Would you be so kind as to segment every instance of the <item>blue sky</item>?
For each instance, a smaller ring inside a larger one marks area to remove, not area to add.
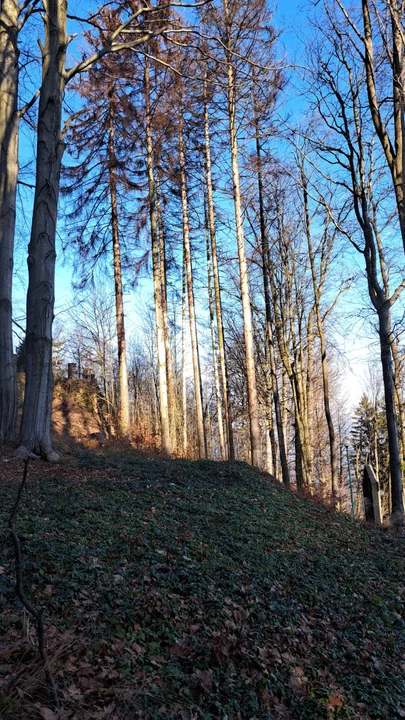
[[[336,334],[335,341],[347,361],[344,372],[343,384],[350,398],[350,403],[355,404],[364,389],[365,361],[370,353],[370,344],[374,347],[369,331],[363,327],[361,321],[353,322],[351,329],[347,333],[340,331]],[[309,30],[307,23],[307,4],[296,0],[283,0],[275,14],[276,24],[282,32],[281,40],[282,46],[281,54],[285,54],[288,65],[301,62],[301,41]],[[19,211],[19,221],[16,262],[15,302],[17,319],[23,322],[25,298],[26,270],[26,247],[29,236],[30,206],[32,199],[32,192],[26,188],[21,188],[21,207],[24,212]],[[136,333],[143,323],[143,310],[152,300],[151,283],[149,278],[144,278],[139,281],[137,290],[125,293],[125,302],[128,334]],[[69,308],[73,302],[71,289],[72,271],[68,258],[63,258],[59,242],[56,276],[56,316],[64,323],[69,321]],[[20,158],[24,165],[33,155],[32,134],[22,128]],[[288,111],[298,114],[301,108],[301,100],[291,92],[288,101]],[[354,293],[351,298],[345,301],[346,305],[345,312],[352,305],[355,311],[357,307],[357,301]],[[70,12],[80,10],[80,3],[69,3]],[[78,39],[72,47],[72,51],[76,53],[83,43]],[[63,224],[59,223],[59,231],[63,232]],[[140,314],[133,308],[141,308]],[[200,308],[201,314],[206,308]],[[63,200],[61,208],[63,214]]]

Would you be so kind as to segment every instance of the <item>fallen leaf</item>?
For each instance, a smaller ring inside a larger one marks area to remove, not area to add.
[[[51,709],[44,707],[37,706],[38,711],[43,720],[57,720],[57,716]]]

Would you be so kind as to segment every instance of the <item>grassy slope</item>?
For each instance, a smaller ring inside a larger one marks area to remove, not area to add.
[[[26,584],[46,610],[50,648],[63,702],[62,718],[111,718],[229,718],[405,718],[405,591],[403,543],[384,532],[375,531],[287,493],[244,464],[156,460],[129,453],[99,452],[56,466],[34,465],[19,524],[26,564]],[[1,628],[3,656],[0,669],[7,680],[0,703],[1,718],[49,717],[37,709],[47,703],[39,685],[40,675],[33,676],[36,657],[12,590],[12,555],[6,531],[1,538],[4,589],[0,599],[6,606]],[[17,486],[6,480],[18,467],[10,460],[0,482],[1,528]],[[19,671],[17,684],[8,680]]]

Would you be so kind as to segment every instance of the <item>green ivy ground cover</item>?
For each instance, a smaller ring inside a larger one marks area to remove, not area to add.
[[[13,554],[7,528],[7,517],[18,483],[1,478],[1,613],[0,716],[8,720],[110,718],[238,719],[405,718],[405,608],[404,541],[288,493],[246,464],[155,460],[132,452],[102,451],[53,466],[36,466],[31,474],[17,525],[22,539],[26,587],[34,601],[46,609],[49,652],[60,691],[61,709],[57,714],[49,709],[34,646],[34,629],[13,594]],[[21,467],[10,460],[15,475]]]

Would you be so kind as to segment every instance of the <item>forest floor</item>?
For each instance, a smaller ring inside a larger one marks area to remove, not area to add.
[[[25,586],[32,600],[45,609],[48,652],[59,689],[62,710],[50,710],[35,647],[35,627],[14,596],[14,557],[6,521],[22,474],[22,465],[7,457],[0,459],[0,694],[0,715],[3,720],[64,720],[191,719],[207,718],[240,719],[405,718],[405,606],[404,541],[285,491],[268,477],[242,463],[167,461],[133,451],[105,448],[66,457],[60,464],[30,463],[29,479],[17,525],[22,540]]]

